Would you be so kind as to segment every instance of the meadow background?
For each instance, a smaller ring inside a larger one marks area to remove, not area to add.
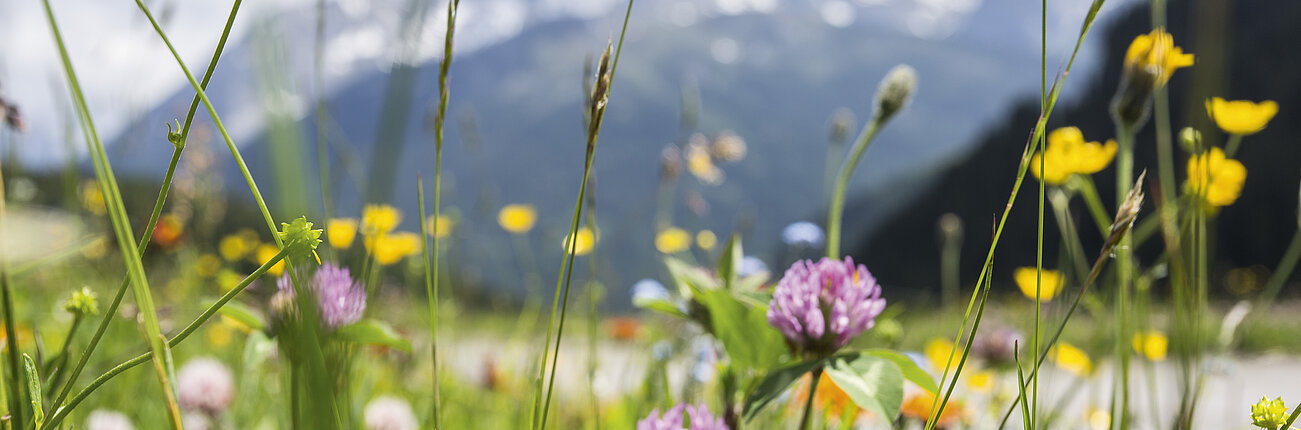
[[[683,0],[634,4],[623,36],[623,2],[483,0],[458,5],[454,57],[442,72],[447,3],[342,1],[251,3],[243,7],[206,91],[257,182],[276,224],[303,216],[326,230],[318,257],[350,269],[367,291],[365,317],[377,331],[338,355],[343,428],[431,428],[434,380],[440,381],[444,428],[517,428],[537,424],[522,405],[537,395],[532,386],[553,280],[571,272],[575,289],[557,373],[556,428],[629,428],[648,413],[681,402],[715,404],[730,361],[704,328],[636,306],[636,294],[670,294],[678,275],[664,257],[712,269],[729,252],[732,234],[745,246],[737,267],[770,289],[793,262],[823,256],[832,179],[859,129],[872,118],[879,81],[898,63],[912,66],[918,80],[910,102],[877,137],[847,186],[842,249],[874,274],[891,306],[856,344],[913,353],[937,381],[945,376],[942,341],[963,323],[967,300],[986,287],[991,301],[982,330],[1024,342],[1040,314],[1013,274],[1042,255],[1045,269],[1093,260],[1108,237],[1078,233],[1079,255],[1050,212],[1038,247],[1038,183],[1028,173],[985,277],[985,257],[1039,115],[1041,82],[1066,68],[1091,1],[1056,1],[1026,5],[976,0]],[[1301,7],[1291,2],[1159,1],[1175,43],[1198,59],[1170,79],[1167,125],[1199,129],[1205,142],[1225,141],[1203,104],[1209,97],[1277,102],[1278,112],[1234,155],[1249,171],[1240,198],[1212,214],[1206,239],[1205,302],[1188,318],[1170,281],[1153,268],[1139,325],[1172,335],[1187,318],[1208,322],[1200,337],[1227,337],[1189,363],[1209,375],[1195,425],[1170,418],[1182,393],[1176,360],[1138,350],[1134,420],[1106,420],[1101,428],[1250,428],[1251,406],[1261,396],[1301,402],[1301,320],[1295,319],[1297,274],[1279,264],[1295,254],[1301,162],[1297,45]],[[69,294],[85,286],[105,309],[125,271],[113,230],[41,3],[29,1],[0,4],[0,98],[6,107],[0,142],[6,205],[4,246],[18,347],[49,369],[59,368],[59,351],[78,351],[99,319],[64,310]],[[53,6],[135,232],[142,232],[173,154],[166,125],[185,120],[195,92],[139,9],[128,2],[53,2]],[[279,251],[216,126],[200,106],[144,263],[163,333],[174,333]],[[262,278],[172,354],[181,379],[188,363],[214,357],[227,374],[229,396],[186,427],[289,428],[296,424],[290,349],[273,329],[275,281]],[[1153,28],[1150,2],[1114,0],[1104,3],[1043,130],[1077,126],[1089,141],[1106,141],[1116,134],[1109,111],[1132,39]],[[1046,377],[1042,428],[1091,428],[1110,397],[1113,291],[1099,286],[1062,335],[1091,359],[1089,371]],[[609,40],[623,52],[590,177],[576,265],[563,269],[574,189],[583,179],[591,68]],[[166,427],[164,398],[147,370],[129,370],[88,396],[61,428],[97,428],[91,411],[119,411],[138,428]],[[193,73],[204,70],[230,5],[163,1],[147,3]],[[1016,371],[985,360],[994,388],[962,384],[963,416],[939,427],[992,428],[1016,398]],[[129,298],[89,360],[77,386],[144,351]],[[425,243],[438,249],[440,376],[431,366]],[[1134,164],[1156,182],[1158,125],[1137,132]],[[932,417],[909,385],[896,427],[910,428]],[[792,406],[758,428],[794,428],[801,387],[784,397]],[[1117,200],[1113,166],[1092,176],[1103,203]],[[1167,248],[1154,239],[1132,250],[1139,260],[1161,267]],[[423,216],[418,195],[441,198],[436,236]],[[885,426],[872,418],[828,413],[821,425]],[[435,140],[442,139],[441,190],[433,194]],[[1090,207],[1076,198],[1066,208],[1079,223],[1090,223]],[[1053,325],[1071,303],[1063,296],[1044,308]],[[439,119],[439,79],[450,76],[445,118]],[[388,406],[398,424],[371,423]],[[341,242],[350,219],[357,239]],[[380,217],[385,231],[366,233]]]

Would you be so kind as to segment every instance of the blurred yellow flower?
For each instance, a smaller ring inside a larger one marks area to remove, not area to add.
[[[151,237],[152,242],[157,244],[163,248],[170,248],[176,245],[184,232],[184,225],[180,218],[171,213],[160,216]]]
[[[361,232],[364,235],[373,235],[387,233],[395,229],[401,220],[401,213],[395,207],[385,204],[380,205],[370,204],[365,206],[362,213]]]
[[[358,228],[358,220],[351,218],[334,218],[327,220],[326,226],[326,232],[330,245],[336,249],[348,249],[354,241]]]
[[[702,230],[696,234],[696,243],[699,248],[706,250],[712,250],[717,244],[718,237],[710,230]]]
[[[264,264],[276,256],[279,252],[279,248],[271,244],[262,244],[257,247],[255,254],[258,264]],[[285,262],[281,260],[269,268],[266,273],[276,276],[280,276],[283,274]]]
[[[223,292],[226,292],[231,290],[243,281],[244,277],[230,269],[223,269],[218,272],[216,279],[216,283]]]
[[[432,236],[441,239],[447,237],[452,231],[455,225],[455,224],[451,217],[444,214],[432,215],[426,219],[426,227],[429,232],[431,232]]]
[[[950,340],[946,338],[935,337],[928,340],[924,346],[923,353],[932,368],[933,373],[940,374],[945,372],[946,367],[951,367],[947,364],[955,364],[960,357],[954,353],[954,343]],[[949,359],[952,358],[952,363]]]
[[[1111,428],[1111,416],[1107,411],[1094,407],[1089,407],[1086,416],[1091,430],[1107,430]]]
[[[994,373],[989,370],[980,370],[970,375],[966,380],[967,386],[971,391],[982,394],[989,394],[992,390],[995,377]]]
[[[104,257],[107,253],[109,249],[109,243],[106,237],[97,237],[85,245],[81,250],[82,255],[86,258],[92,260],[98,259]]]
[[[717,185],[723,181],[723,173],[721,169],[716,166],[710,153],[707,139],[702,135],[695,135],[687,145],[685,153],[685,158],[688,172],[706,184]]]
[[[1075,127],[1063,127],[1054,130],[1047,136],[1047,147],[1031,159],[1030,170],[1033,175],[1047,183],[1058,185],[1064,184],[1072,175],[1078,174],[1089,175],[1102,170],[1111,162],[1117,152],[1117,143],[1112,139],[1103,144],[1096,142],[1086,142],[1081,131]],[[1039,171],[1042,157],[1043,172]]]
[[[79,195],[83,208],[95,215],[106,215],[106,207],[104,197],[98,184],[95,180],[84,180],[79,187]]]
[[[1168,343],[1168,337],[1163,333],[1157,330],[1150,330],[1135,334],[1132,341],[1133,347],[1136,352],[1151,361],[1164,361],[1167,355]]]
[[[1044,302],[1051,301],[1062,289],[1065,283],[1065,279],[1060,272],[1053,270],[1043,269],[1041,283],[1038,288],[1039,290],[1039,301]],[[1014,273],[1014,279],[1021,292],[1028,298],[1032,299],[1036,299],[1036,285],[1038,278],[1036,269],[1033,267],[1020,267]]]
[[[1247,173],[1244,165],[1236,160],[1226,158],[1224,151],[1217,147],[1212,147],[1209,152],[1191,157],[1188,162],[1187,169],[1188,179],[1185,185],[1186,192],[1201,196],[1208,209],[1213,212],[1219,208],[1233,204],[1240,195]]]
[[[1147,34],[1137,36],[1128,48],[1125,58],[1125,65],[1127,69],[1137,69],[1152,72],[1156,77],[1156,85],[1160,87],[1165,85],[1176,70],[1180,68],[1192,66],[1194,62],[1194,54],[1184,54],[1180,47],[1174,45],[1173,37],[1162,28],[1158,28]]]
[[[692,239],[689,233],[677,227],[668,227],[657,234],[655,238],[655,246],[658,251],[665,254],[672,254],[684,251],[690,247]]]
[[[576,238],[573,244],[574,248],[574,255],[579,256],[583,256],[591,253],[599,240],[599,236],[589,227],[582,227],[577,231]],[[567,235],[563,243],[564,251],[568,252],[570,249],[570,242],[576,235]]]
[[[231,342],[233,337],[231,327],[221,324],[210,324],[205,333],[205,337],[210,346],[217,348],[222,348],[228,346]]]
[[[1060,368],[1080,377],[1086,377],[1091,374],[1093,367],[1089,356],[1082,350],[1065,342],[1060,342],[1049,351],[1049,358]]]
[[[383,234],[374,239],[371,250],[377,263],[384,265],[390,265],[402,260],[403,258],[417,253],[421,251],[421,236],[415,233],[407,232],[398,232],[389,234]]]
[[[1261,131],[1278,111],[1278,104],[1270,99],[1259,103],[1243,100],[1228,101],[1219,97],[1215,97],[1205,102],[1209,117],[1210,116],[1215,122],[1219,128],[1230,134],[1247,135]]]
[[[247,257],[251,257],[250,253],[258,247],[259,241],[256,233],[251,230],[245,229],[236,233],[225,236],[219,241],[218,248],[218,252],[224,260],[233,262],[238,261]]]
[[[221,268],[222,263],[220,258],[213,254],[205,253],[198,257],[195,263],[195,273],[201,277],[206,278],[210,278],[216,275]]]
[[[536,219],[536,210],[532,205],[524,204],[511,204],[505,206],[499,211],[498,218],[498,222],[501,227],[510,233],[519,234],[527,233],[534,227]]]

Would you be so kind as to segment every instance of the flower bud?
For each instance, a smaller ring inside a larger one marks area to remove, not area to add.
[[[880,123],[884,123],[901,110],[908,104],[917,85],[917,78],[915,70],[911,66],[901,64],[892,68],[881,82],[876,93],[874,120]]]
[[[1111,112],[1114,120],[1129,130],[1137,130],[1147,121],[1151,105],[1152,95],[1158,86],[1158,82],[1160,78],[1160,69],[1150,65],[1135,64],[1125,68],[1121,81],[1111,105]]]
[[[1193,154],[1198,153],[1201,146],[1202,136],[1200,132],[1192,127],[1186,127],[1181,130],[1178,136],[1181,147],[1187,152]]]
[[[282,231],[278,233],[283,243],[284,248],[288,250],[290,257],[297,258],[305,257],[308,255],[315,255],[315,250],[321,242],[320,237],[323,231],[320,229],[312,229],[313,223],[307,221],[305,217],[300,217],[289,223],[282,223]]]
[[[64,304],[64,309],[72,314],[81,316],[97,314],[98,310],[97,307],[96,295],[88,287],[84,287],[79,290],[74,290]]]

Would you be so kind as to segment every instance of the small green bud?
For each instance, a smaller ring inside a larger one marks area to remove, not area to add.
[[[173,130],[172,124],[167,124],[168,129],[167,140],[173,144],[176,148],[182,148],[184,144],[182,132],[181,134],[182,128],[177,120],[174,119],[175,126],[175,130]]]
[[[64,304],[65,310],[76,315],[92,315],[98,312],[96,297],[95,293],[85,286],[79,290],[74,290]]]
[[[916,89],[917,83],[916,71],[911,66],[900,64],[891,69],[880,83],[876,94],[874,120],[882,124],[890,119],[907,105]]]
[[[285,249],[288,250],[288,256],[295,258],[304,258],[309,254],[315,256],[315,250],[321,242],[320,237],[323,231],[322,229],[312,229],[313,223],[307,221],[305,217],[300,217],[288,223],[282,223],[282,231],[278,233]],[[318,261],[320,257],[315,257]]]
[[[1179,141],[1182,148],[1187,152],[1191,154],[1195,154],[1199,153],[1199,148],[1201,148],[1202,136],[1199,131],[1191,127],[1186,127],[1179,132]]]
[[[1280,396],[1272,401],[1263,396],[1261,400],[1251,407],[1252,415],[1252,424],[1263,429],[1276,430],[1285,425],[1288,418],[1288,411]]]

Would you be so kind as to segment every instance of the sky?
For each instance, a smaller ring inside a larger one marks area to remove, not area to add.
[[[711,19],[730,15],[805,12],[817,13],[829,26],[874,25],[921,39],[1004,45],[1008,49],[1037,54],[1039,46],[1039,10],[1005,2],[981,0],[660,0],[635,4],[632,33],[639,20],[660,20],[680,26],[705,25]],[[56,0],[52,4],[102,139],[110,142],[131,120],[189,84],[138,8],[126,0]],[[72,116],[56,51],[41,3],[36,1],[0,2],[0,96],[21,106],[28,129],[20,136],[22,160],[50,166],[63,159],[67,147],[84,148],[84,142],[62,143]],[[345,17],[330,24],[324,65],[326,92],[346,84],[350,78],[367,69],[386,69],[394,61],[425,62],[441,56],[447,2],[436,0],[428,11],[423,33],[404,44],[395,43],[408,6],[405,0],[330,0]],[[621,0],[474,0],[462,2],[456,42],[458,56],[513,39],[529,27],[567,20],[596,21],[616,35],[625,5]],[[205,65],[230,9],[226,2],[180,2],[172,0],[149,5],[189,67],[196,73]],[[231,34],[231,47],[253,34],[254,23],[276,16],[289,33],[285,38],[288,49],[310,51],[315,14],[313,0],[278,0],[245,2]],[[1075,29],[1088,6],[1089,0],[1057,0],[1049,10],[1049,58],[1063,58],[1074,41]],[[715,60],[729,63],[744,53],[735,40],[710,41]],[[249,114],[227,121],[237,136],[261,129],[258,115]],[[299,61],[294,69],[301,82],[310,82],[311,61]],[[291,105],[310,98],[300,93],[286,98]],[[1109,1],[1105,11],[1133,1]]]

